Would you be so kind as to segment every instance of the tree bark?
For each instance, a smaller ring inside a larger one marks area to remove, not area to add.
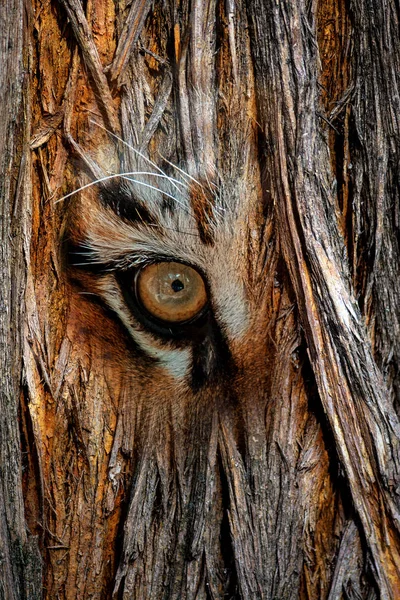
[[[1,220],[0,241],[0,284],[1,292],[0,307],[0,521],[0,598],[9,600],[35,599],[41,597],[41,562],[37,541],[26,528],[23,500],[21,458],[18,417],[22,360],[23,298],[26,275],[26,265],[24,261],[24,236],[29,237],[29,207],[30,187],[29,172],[30,160],[28,147],[30,131],[28,95],[29,83],[27,76],[28,54],[23,45],[27,34],[27,17],[23,3],[17,0],[10,3],[0,14],[1,33],[0,108],[0,216]]]
[[[35,1],[28,7],[14,0],[2,19],[0,88],[2,249],[0,338],[2,367],[0,373],[0,598],[139,599],[393,599],[400,598],[399,480],[400,332],[399,168],[399,6],[392,0],[282,0],[148,2],[144,0]],[[245,266],[254,290],[258,326],[241,346],[242,377],[227,363],[228,380],[208,392],[213,401],[205,404],[201,394],[183,397],[165,384],[156,367],[147,374],[125,329],[94,293],[96,276],[75,266],[71,248],[92,216],[91,210],[98,188],[82,189],[79,202],[69,193],[107,174],[138,171],[142,154],[167,171],[173,162],[192,177],[215,185],[238,209],[237,238],[247,230]]]

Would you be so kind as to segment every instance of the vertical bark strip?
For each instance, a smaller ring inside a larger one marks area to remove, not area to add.
[[[397,598],[400,582],[400,551],[398,521],[399,446],[399,423],[381,375],[374,361],[371,344],[351,287],[344,245],[336,224],[327,144],[315,109],[318,105],[318,60],[314,17],[307,14],[303,2],[263,3],[255,2],[250,5],[254,35],[253,42],[261,117],[269,150],[266,157],[267,169],[272,176],[270,183],[276,202],[282,249],[294,283],[306,340],[323,407],[336,441],[336,449],[347,476],[353,502],[372,556],[374,572],[382,598]]]
[[[353,30],[360,33],[355,37],[352,61],[353,78],[352,113],[353,124],[349,132],[351,157],[353,196],[352,228],[353,250],[351,258],[356,290],[360,295],[377,362],[385,377],[386,383],[398,413],[400,404],[400,310],[399,185],[399,175],[400,125],[399,121],[400,107],[399,77],[400,69],[400,49],[398,41],[399,21],[400,17],[398,3],[389,1],[379,2],[354,1],[349,4]]]
[[[24,3],[16,0],[1,11],[0,17],[0,181],[0,345],[0,600],[12,600],[39,599],[41,595],[41,560],[38,554],[36,540],[31,538],[26,530],[22,488],[22,473],[18,416],[18,407],[20,394],[22,313],[26,265],[23,258],[25,227],[30,228],[29,217],[29,109],[27,103],[28,81],[26,77],[27,52],[23,50],[29,36]]]

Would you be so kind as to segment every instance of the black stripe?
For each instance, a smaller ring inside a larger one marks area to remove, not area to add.
[[[207,188],[193,183],[190,187],[190,200],[192,209],[196,222],[199,233],[199,236],[203,244],[211,246],[214,244],[214,234],[212,224],[214,215],[213,214],[214,198],[208,192]]]
[[[208,385],[219,385],[223,386],[230,382],[236,373],[237,368],[229,348],[228,342],[224,333],[217,323],[213,315],[210,310],[206,333],[203,339],[194,342],[192,347],[193,359],[190,384],[193,392],[197,392]]]
[[[87,271],[95,275],[100,275],[115,269],[115,263],[102,262],[102,263],[93,262],[93,250],[86,246],[88,241],[84,240],[80,243],[65,239],[63,242],[63,248],[67,261],[68,266],[79,269],[80,270]]]
[[[100,201],[104,207],[108,207],[112,209],[116,215],[129,222],[134,224],[141,223],[148,225],[153,225],[157,223],[156,219],[152,216],[148,209],[143,204],[134,194],[127,182],[115,180],[105,184],[100,187],[99,196]]]

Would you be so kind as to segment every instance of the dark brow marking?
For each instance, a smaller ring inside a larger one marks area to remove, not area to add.
[[[104,207],[109,207],[114,211],[116,215],[132,223],[142,223],[148,225],[158,225],[158,221],[140,201],[135,196],[133,192],[125,182],[116,180],[101,186],[99,193],[99,197],[100,201]]]
[[[190,200],[193,213],[195,218],[201,241],[206,245],[214,245],[214,240],[213,229],[212,225],[214,216],[213,209],[213,197],[208,195],[206,188],[195,183],[192,183],[189,188]]]

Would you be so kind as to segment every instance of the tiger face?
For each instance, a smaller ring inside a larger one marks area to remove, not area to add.
[[[113,449],[112,479],[115,493],[123,471],[130,471],[131,490],[121,558],[115,581],[115,592],[126,598],[158,597],[158,586],[168,585],[170,597],[182,597],[193,576],[204,590],[209,586],[217,596],[236,589],[238,577],[246,582],[242,597],[252,597],[253,582],[248,578],[246,560],[256,561],[264,589],[274,589],[273,573],[259,555],[259,547],[266,542],[265,529],[282,520],[293,525],[292,543],[298,545],[306,508],[294,500],[308,480],[308,469],[327,469],[328,463],[319,426],[308,410],[303,367],[297,354],[301,341],[290,291],[284,287],[285,275],[273,230],[260,209],[260,175],[248,161],[243,163],[240,177],[219,177],[218,182],[189,173],[165,160],[162,167],[140,155],[135,167],[100,177],[100,181],[87,183],[71,203],[66,239],[69,275],[77,303],[84,303],[86,319],[73,319],[78,337],[85,331],[107,357],[108,384],[119,390],[118,410],[123,428],[131,433]],[[286,477],[287,499],[279,501],[270,477]],[[293,570],[289,585],[300,585],[301,564],[291,564],[292,556],[285,551],[285,564]],[[312,459],[305,471],[297,470],[313,439]],[[249,539],[248,557],[240,557],[238,539]],[[142,573],[147,560],[154,561],[154,570],[148,579]],[[171,560],[160,549],[167,538]],[[289,463],[292,475],[284,474]],[[273,534],[277,550],[281,544]],[[325,456],[320,463],[315,456]]]

